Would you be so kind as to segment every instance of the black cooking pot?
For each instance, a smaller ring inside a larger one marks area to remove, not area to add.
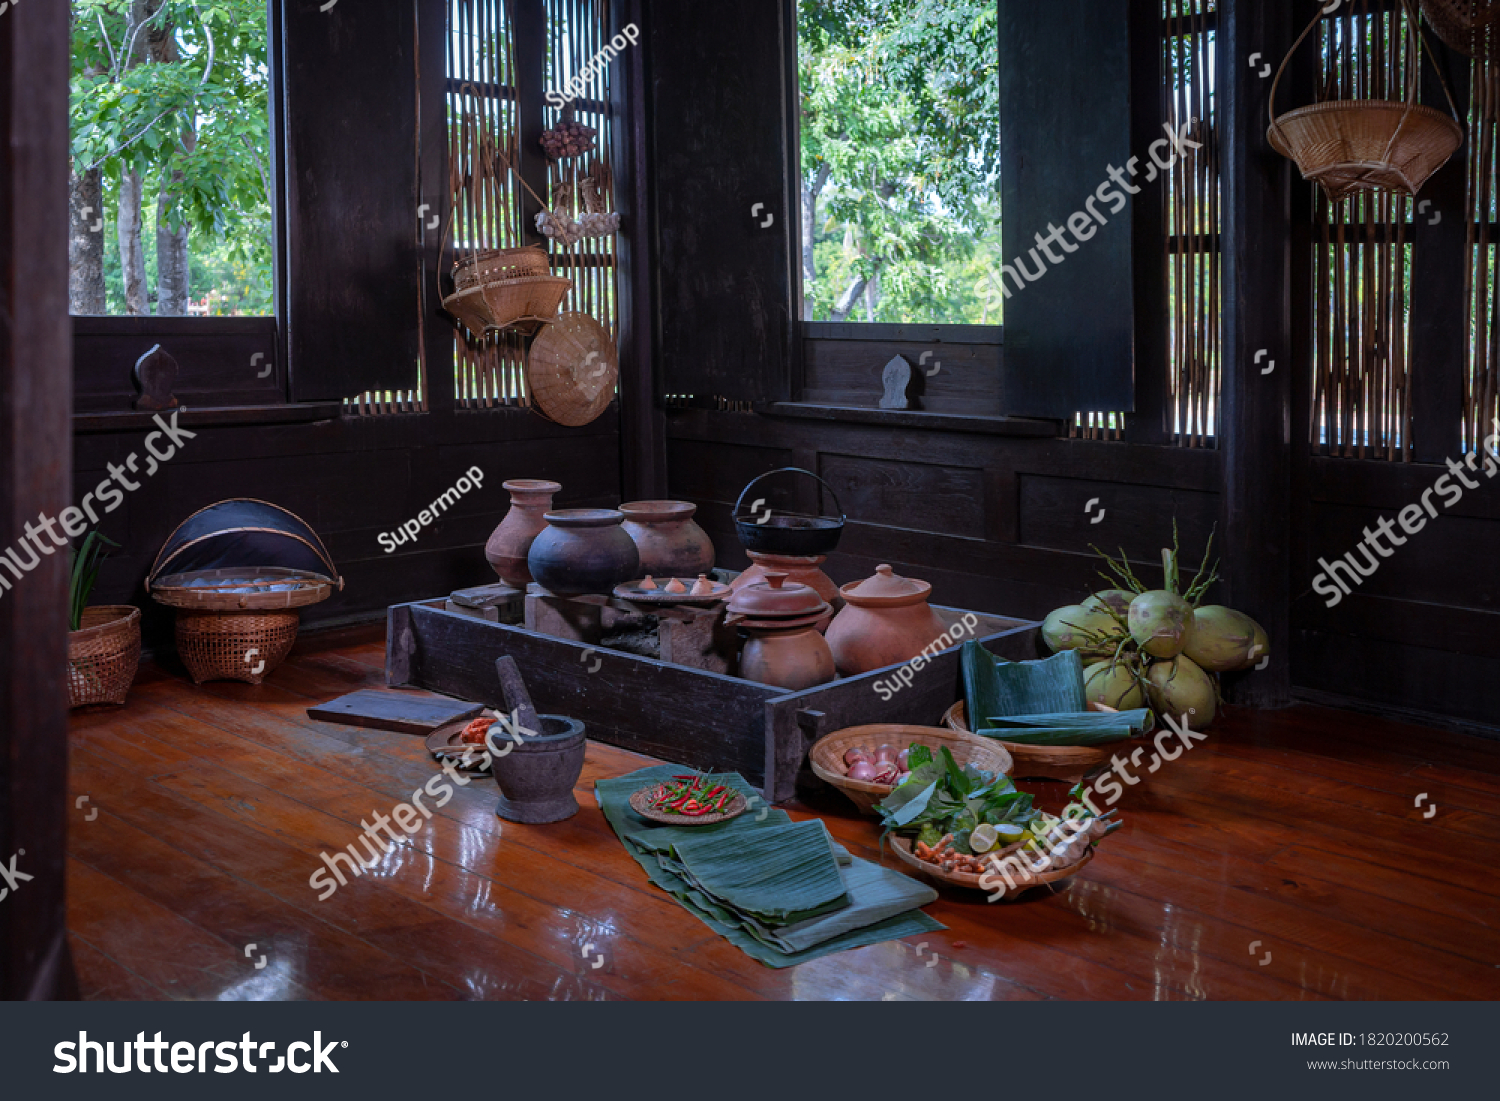
[[[825,481],[811,472],[800,468],[786,467],[763,474],[746,485],[735,506],[734,516],[738,537],[747,550],[777,555],[807,557],[829,554],[836,548],[847,520],[835,493]],[[839,513],[838,519],[788,512],[774,512],[760,497],[752,501],[751,510],[743,517],[740,513],[746,497],[757,483],[770,476],[786,472],[803,474],[814,479],[829,492]]]

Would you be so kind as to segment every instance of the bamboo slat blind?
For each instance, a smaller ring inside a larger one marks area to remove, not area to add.
[[[1311,446],[1316,454],[1365,459],[1411,461],[1410,284],[1412,249],[1406,238],[1413,206],[1409,197],[1365,191],[1333,204],[1315,187],[1315,219]],[[1401,7],[1385,11],[1365,0],[1350,0],[1321,27],[1322,88],[1319,99],[1398,99],[1404,97],[1410,66],[1417,64]]]
[[[1189,124],[1188,138],[1202,147],[1188,150],[1165,175],[1165,237],[1168,316],[1168,386],[1169,422],[1174,443],[1188,447],[1213,446],[1221,379],[1221,315],[1220,180],[1213,75],[1215,67],[1217,0],[1166,0],[1162,92],[1162,122],[1179,130]]]
[[[1468,239],[1471,262],[1466,281],[1466,309],[1470,346],[1470,359],[1465,376],[1463,415],[1463,443],[1466,450],[1479,450],[1500,415],[1500,283],[1497,279],[1497,244],[1495,228],[1497,217],[1497,194],[1500,190],[1500,80],[1500,63],[1477,61],[1473,64],[1468,177],[1469,222]]]

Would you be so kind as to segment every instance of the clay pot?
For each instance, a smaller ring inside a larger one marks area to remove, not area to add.
[[[764,552],[747,551],[753,564],[730,583],[732,591],[737,592],[746,586],[762,582],[769,571],[785,572],[790,582],[810,587],[833,608],[841,608],[844,603],[837,586],[820,567],[827,560],[825,555],[803,557],[778,555]]]
[[[838,669],[844,675],[854,675],[905,662],[914,658],[946,631],[946,626],[927,602],[932,587],[929,583],[897,576],[889,565],[880,565],[872,578],[840,587],[846,603],[825,632]]]
[[[503,749],[508,744],[511,751],[497,757],[491,747],[492,769],[501,792],[495,814],[510,821],[532,824],[556,822],[572,817],[579,809],[572,792],[582,772],[587,747],[584,723],[564,716],[542,715],[538,717],[541,730],[534,735],[523,735],[519,744],[495,734],[492,741]]]
[[[554,495],[562,490],[561,484],[552,481],[521,479],[502,483],[511,496],[511,508],[490,536],[485,549],[486,558],[500,579],[518,588],[524,588],[533,578],[528,567],[528,556],[533,540],[548,526],[544,514],[551,509]]]
[[[620,511],[609,509],[578,509],[546,512],[547,528],[535,538],[529,553],[528,564],[532,579],[555,595],[608,594],[617,583],[638,578],[639,556],[635,543],[620,526],[624,518]]]
[[[656,577],[694,577],[713,571],[716,550],[710,538],[693,519],[698,506],[687,502],[658,500],[623,503],[619,510],[625,517],[623,528],[639,548],[639,573]]]
[[[786,572],[768,571],[763,582],[742,587],[729,603],[725,623],[739,626],[747,637],[740,659],[740,675],[748,680],[796,691],[830,682],[837,677],[833,654],[819,629],[828,621],[829,605],[810,587],[789,582]]]

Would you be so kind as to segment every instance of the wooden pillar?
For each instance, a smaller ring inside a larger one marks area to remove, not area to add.
[[[1219,438],[1224,460],[1223,563],[1227,603],[1254,617],[1268,631],[1272,653],[1270,666],[1242,678],[1233,701],[1265,708],[1290,703],[1291,447],[1292,364],[1290,162],[1272,150],[1267,139],[1267,105],[1273,77],[1261,75],[1266,65],[1277,67],[1310,13],[1286,0],[1222,0],[1217,63],[1223,106],[1223,387]]]
[[[68,290],[68,180],[69,6],[61,3],[26,3],[0,14],[0,551],[14,547],[40,515],[55,518],[71,500],[71,337]],[[71,997],[75,987],[65,931],[64,882],[67,817],[66,556],[58,549],[0,594],[0,862],[25,875],[0,903],[0,999]]]

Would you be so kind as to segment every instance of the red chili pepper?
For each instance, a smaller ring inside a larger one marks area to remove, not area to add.
[[[708,791],[704,798],[707,800],[713,799],[726,789],[724,785],[719,785]]]

